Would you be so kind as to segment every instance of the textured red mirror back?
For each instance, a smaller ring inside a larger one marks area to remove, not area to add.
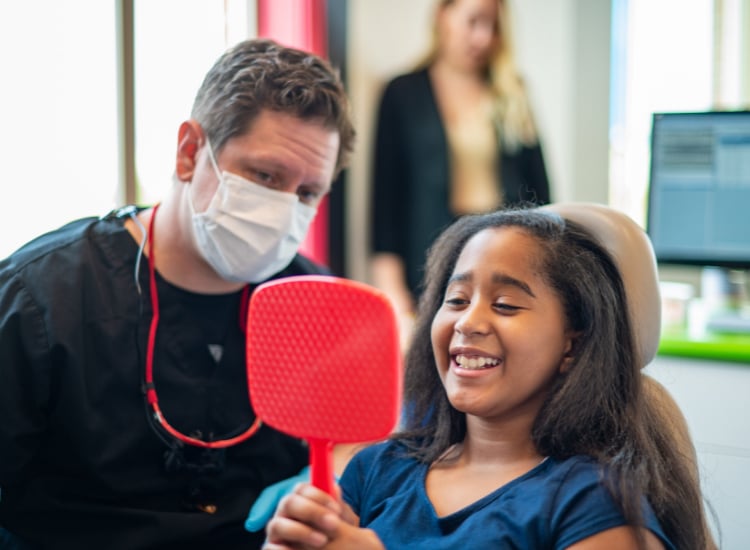
[[[251,297],[248,314],[247,361],[249,390],[254,411],[266,424],[296,437],[342,443],[373,441],[388,436],[398,421],[402,379],[398,329],[395,314],[390,303],[383,293],[365,284],[330,276],[298,276],[271,281],[258,287]]]

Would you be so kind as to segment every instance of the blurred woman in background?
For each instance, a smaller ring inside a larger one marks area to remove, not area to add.
[[[541,204],[550,202],[550,190],[542,151],[528,96],[514,59],[508,0],[440,0],[436,7],[432,46],[426,57],[413,72],[397,76],[386,85],[379,108],[373,165],[372,281],[393,299],[407,330],[412,313],[427,249],[438,233],[460,215],[487,212],[502,206],[530,202]]]

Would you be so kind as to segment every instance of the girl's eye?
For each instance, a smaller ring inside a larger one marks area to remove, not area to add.
[[[513,312],[517,311],[521,309],[520,307],[505,303],[497,303],[493,305],[497,309],[507,313],[509,312]]]
[[[445,304],[453,306],[459,306],[468,303],[468,300],[458,297],[446,297],[445,302]]]

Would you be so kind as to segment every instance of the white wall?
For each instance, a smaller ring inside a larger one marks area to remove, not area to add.
[[[721,534],[721,549],[726,550],[745,550],[750,547],[750,504],[747,497],[750,491],[750,427],[747,420],[750,416],[750,400],[747,395],[750,388],[750,365],[685,358],[659,356],[645,371],[668,388],[685,415],[697,450],[700,471],[705,498],[716,514]]]
[[[383,86],[388,79],[396,74],[407,70],[417,62],[421,53],[428,47],[429,39],[432,0],[350,0],[349,7],[347,77],[357,135],[357,144],[348,173],[347,234],[347,260],[349,277],[367,281],[367,260],[369,252],[369,180],[372,142],[377,103]]]

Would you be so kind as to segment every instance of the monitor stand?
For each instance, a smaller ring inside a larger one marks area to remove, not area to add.
[[[750,304],[747,287],[748,278],[746,270],[735,270],[711,266],[707,266],[702,269],[701,276],[701,288],[702,304],[705,309],[706,329],[711,332],[750,334]]]

